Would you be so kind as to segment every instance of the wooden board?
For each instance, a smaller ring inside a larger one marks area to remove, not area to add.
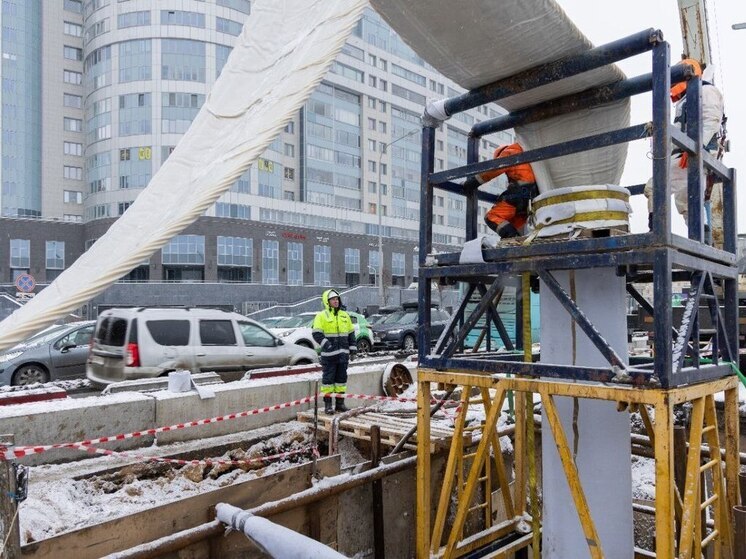
[[[416,415],[405,417],[378,411],[372,411],[340,420],[338,427],[339,435],[362,440],[370,440],[370,429],[372,425],[379,425],[381,434],[381,444],[394,447],[412,427],[416,426]],[[430,450],[432,454],[450,447],[453,434],[453,429],[436,426],[431,426],[431,441]],[[334,416],[319,414],[319,430],[330,433]],[[298,413],[298,421],[309,423],[314,423],[314,414],[313,410]],[[417,443],[417,437],[416,433],[404,447],[415,451]],[[466,431],[463,438],[465,446],[470,446],[472,434]]]
[[[244,509],[250,508],[294,494],[311,486],[312,463],[289,468],[276,473],[148,509],[144,511],[22,546],[22,557],[38,559],[94,559],[164,537],[214,520],[214,507],[217,503],[225,502]],[[340,467],[339,456],[317,460],[317,467],[322,476],[338,475]]]

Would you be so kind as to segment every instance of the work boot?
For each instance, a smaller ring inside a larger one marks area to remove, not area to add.
[[[325,414],[329,415],[333,415],[334,414],[334,410],[332,402],[332,398],[329,396],[324,396]]]
[[[344,398],[344,394],[343,393],[339,393],[337,398],[336,399],[336,411],[342,413],[340,412],[345,412],[349,410],[345,404]]]

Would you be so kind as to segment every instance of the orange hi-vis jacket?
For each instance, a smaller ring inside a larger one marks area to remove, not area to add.
[[[529,163],[525,163],[498,170],[485,172],[477,176],[477,180],[482,184],[503,174],[506,174],[510,182],[527,183],[536,183],[536,178]],[[522,147],[517,143],[500,146],[494,151],[494,159],[506,157],[523,153]]]

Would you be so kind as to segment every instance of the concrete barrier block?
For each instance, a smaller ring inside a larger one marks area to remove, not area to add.
[[[184,394],[161,392],[152,394],[156,401],[156,421],[158,425],[169,425],[230,414],[283,403],[304,398],[314,393],[317,380],[320,386],[320,374],[309,373],[290,379],[285,377],[238,381],[222,385],[214,386],[215,398],[201,400],[195,392]],[[297,413],[311,408],[313,404],[306,404],[232,420],[157,434],[157,440],[159,445],[202,438],[211,437],[257,428],[276,423],[295,419]],[[351,367],[348,376],[348,389],[350,393],[381,395],[382,366],[372,367]],[[347,399],[347,405],[353,407],[371,403],[366,401]]]
[[[152,398],[136,393],[124,393],[110,396],[57,400],[0,407],[0,432],[14,434],[16,446],[34,446],[73,442],[147,429],[154,425],[155,411],[155,402]],[[36,454],[20,459],[21,464],[33,465],[78,460],[84,453],[78,450],[61,449]],[[97,445],[101,448],[123,450],[152,445],[153,437],[147,436]]]

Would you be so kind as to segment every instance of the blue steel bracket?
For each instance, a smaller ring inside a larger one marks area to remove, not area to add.
[[[443,352],[458,323],[463,320],[466,307],[476,288],[476,283],[470,283],[466,293],[462,299],[456,312],[452,315],[451,319],[437,343],[436,342],[435,352],[439,354]]]
[[[493,301],[490,301],[490,305],[488,311],[495,326],[505,347],[508,351],[512,351],[515,349],[507,331],[494,303],[499,302],[504,292],[502,290],[497,298]],[[483,284],[477,287],[484,298],[486,293],[486,289]],[[489,328],[489,319],[486,324]]]
[[[451,341],[446,348],[444,353],[449,356],[453,354],[456,347],[460,347],[463,343],[469,331],[473,329],[479,319],[490,306],[495,298],[503,289],[502,280],[498,277],[492,284],[489,289],[482,293],[482,297],[479,303],[472,313],[465,321],[463,326],[456,335],[456,339]]]

